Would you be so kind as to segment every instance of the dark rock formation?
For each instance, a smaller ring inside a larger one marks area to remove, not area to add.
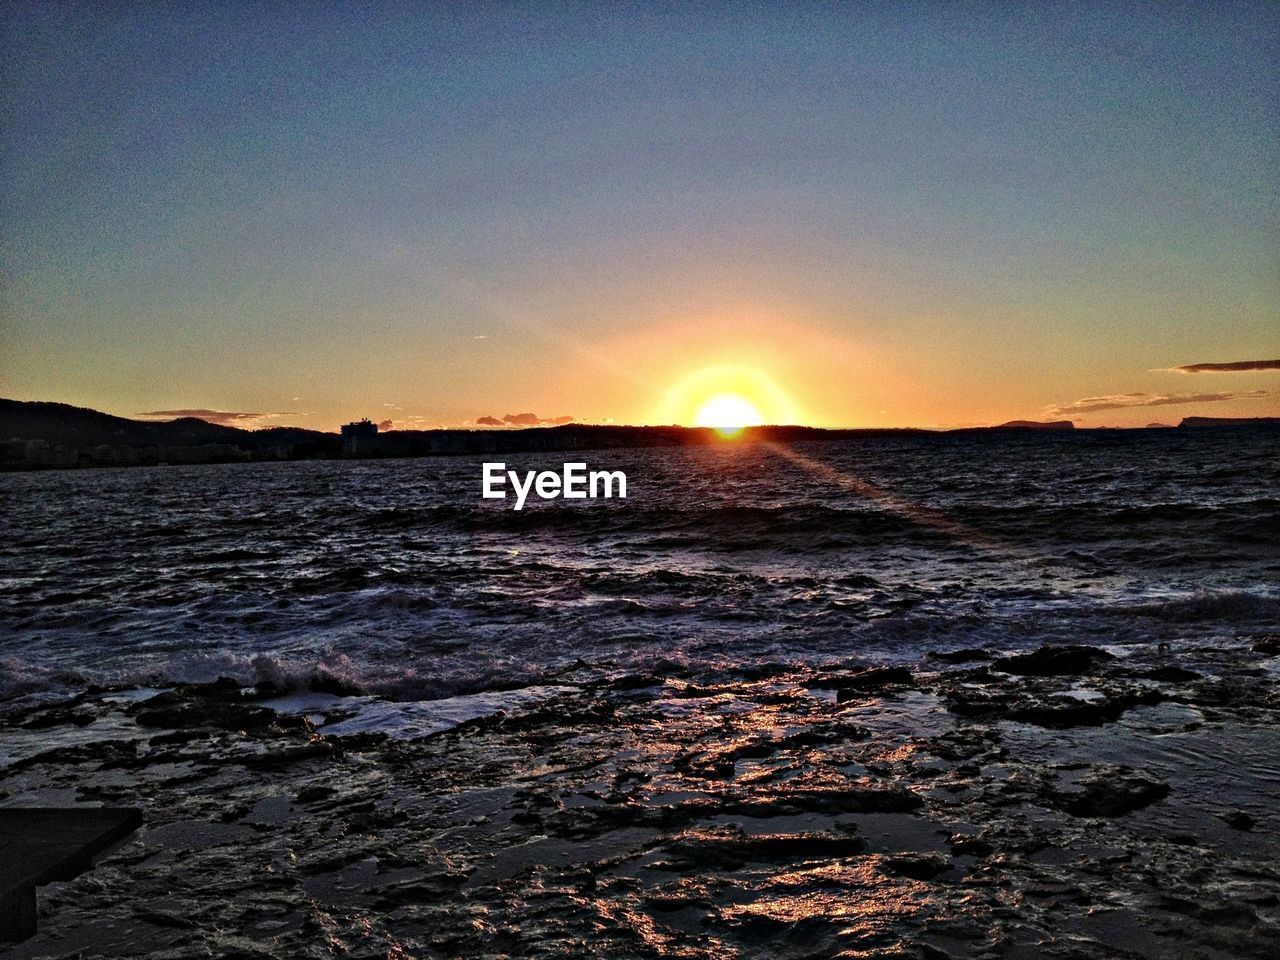
[[[1081,778],[1076,789],[1052,792],[1049,798],[1053,805],[1073,815],[1085,817],[1116,817],[1145,807],[1166,797],[1171,790],[1167,783],[1124,766],[1110,766],[1099,768]]]
[[[994,662],[993,667],[1004,672],[1024,676],[1072,676],[1091,672],[1098,664],[1115,659],[1113,655],[1095,647],[1079,645],[1053,646],[1049,645],[1027,653],[1002,658]]]

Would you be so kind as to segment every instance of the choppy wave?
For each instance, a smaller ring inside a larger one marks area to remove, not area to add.
[[[1280,629],[1280,499],[1280,443],[1274,433],[1175,435],[1162,431],[1010,442],[921,437],[808,445],[794,460],[749,446],[592,452],[589,461],[628,472],[630,497],[623,501],[533,503],[520,512],[478,498],[479,462],[463,458],[106,470],[0,477],[0,521],[11,534],[0,546],[0,697],[99,683],[159,683],[229,676],[291,690],[354,690],[402,699],[431,698],[547,682],[579,660],[598,671],[649,669],[654,665],[917,658],[930,649],[1051,642],[1156,643],[1209,634],[1227,639]],[[519,468],[555,467],[549,458],[526,457]]]
[[[1265,626],[1280,624],[1280,596],[1268,593],[1252,592],[1244,590],[1198,590],[1192,594],[1131,605],[1123,609],[1135,615],[1175,623],[1203,623],[1208,622],[1239,626],[1254,624]]]

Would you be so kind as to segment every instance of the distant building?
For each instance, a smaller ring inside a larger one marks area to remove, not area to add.
[[[376,424],[366,418],[361,420],[345,424],[341,427],[341,434],[343,438],[343,451],[346,456],[359,455],[368,455],[377,447],[378,441],[377,435],[378,429]]]
[[[52,444],[42,439],[15,439],[4,442],[0,455],[0,459],[10,463],[20,463],[28,467],[69,467],[78,465],[79,455],[75,448],[60,444]]]
[[[348,423],[341,427],[341,435],[345,438],[371,437],[376,435],[378,431],[377,425],[366,418],[359,421]]]

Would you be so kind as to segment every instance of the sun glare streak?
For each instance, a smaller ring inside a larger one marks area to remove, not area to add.
[[[630,384],[641,394],[655,390],[653,384],[639,375],[633,367],[608,352],[598,349],[580,339],[558,331],[552,323],[538,320],[522,310],[507,306],[489,290],[475,282],[455,278],[443,289],[459,302],[468,304],[483,315],[489,324],[519,331],[537,339],[561,352],[584,362],[597,370]],[[481,339],[488,341],[493,339],[487,335]]]
[[[1064,563],[1047,559],[1024,547],[998,539],[951,518],[941,511],[922,506],[894,495],[880,486],[849,474],[777,442],[764,440],[761,444],[768,450],[842,489],[863,497],[918,524],[952,537],[973,547],[1002,554],[1007,559],[1016,560],[1045,571],[1062,572],[1073,569]]]
[[[849,492],[873,501],[884,508],[924,526],[949,535],[972,545],[985,548],[1008,550],[1010,545],[1001,543],[985,534],[950,518],[940,511],[921,506],[894,495],[875,484],[853,476],[777,442],[764,441],[763,445],[773,453],[807,470],[813,474]]]

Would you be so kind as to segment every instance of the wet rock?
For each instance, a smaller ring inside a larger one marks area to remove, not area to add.
[[[194,700],[213,701],[238,701],[243,699],[246,691],[243,685],[233,678],[222,676],[211,682],[202,683],[180,684],[146,702],[152,702],[164,698],[172,698],[173,702]]]
[[[1194,687],[1195,692],[1184,701],[1200,706],[1241,708],[1256,704],[1266,703],[1269,698],[1269,692],[1265,685],[1238,678],[1231,678],[1212,682],[1201,682]]]
[[[236,731],[249,733],[297,731],[310,730],[310,724],[304,717],[279,714],[269,708],[252,703],[235,681],[224,678],[212,684],[184,685],[164,692],[132,706],[127,711],[141,727],[166,728],[177,731],[204,730]]]
[[[995,731],[979,727],[964,727],[946,733],[934,739],[929,745],[929,750],[935,755],[943,759],[961,763],[957,770],[964,773],[977,774],[980,768],[976,763],[964,763],[978,758],[987,759],[997,759],[1006,752],[999,742],[999,735]]]
[[[1233,926],[1240,927],[1252,926],[1257,920],[1257,914],[1248,906],[1223,900],[1213,900],[1207,901],[1200,897],[1196,898],[1165,894],[1158,897],[1157,904],[1161,909],[1191,917],[1204,923],[1217,927]]]
[[[172,732],[158,735],[151,738],[148,742],[153,747],[159,747],[181,745],[208,737],[207,732],[196,730],[178,730]]]
[[[882,689],[887,686],[914,686],[915,681],[910,671],[902,666],[888,668],[873,668],[855,674],[826,676],[810,684],[811,687],[819,689],[833,689],[838,691],[841,699],[845,699],[845,695]]]
[[[1004,672],[1024,676],[1071,676],[1092,672],[1099,664],[1116,659],[1113,655],[1096,647],[1080,645],[1046,645],[1028,653],[1001,658],[993,664],[994,668]]]
[[[245,693],[246,697],[253,699],[268,699],[284,695],[290,692],[288,687],[270,680],[264,680],[256,683],[251,690]]]
[[[767,680],[786,675],[794,670],[794,665],[771,661],[741,665],[736,672],[743,678],[750,681],[756,681]]]
[[[154,926],[186,930],[194,929],[198,926],[198,922],[189,917],[178,916],[164,911],[151,909],[141,906],[135,910],[133,915],[134,919]]]
[[[420,739],[327,737],[328,744],[366,752],[346,763],[327,762],[304,725],[281,717],[248,731],[244,710],[264,707],[230,686],[182,691],[143,706],[121,699],[89,705],[107,735],[118,726],[138,747],[92,740],[69,726],[53,727],[47,741],[64,746],[4,770],[3,788],[65,790],[79,802],[126,803],[146,789],[155,822],[199,823],[133,852],[122,848],[94,873],[102,886],[77,885],[49,903],[49,954],[117,930],[104,952],[131,956],[230,955],[254,941],[276,956],[381,956],[402,949],[434,956],[527,955],[534,943],[545,957],[994,957],[1219,956],[1270,957],[1276,890],[1271,812],[1233,778],[1171,778],[1181,803],[1227,817],[1242,807],[1259,819],[1246,843],[1223,826],[1181,846],[1183,824],[1156,808],[1122,817],[1169,791],[1148,772],[1102,766],[1103,757],[1153,755],[1168,748],[1165,733],[1202,712],[1209,722],[1188,747],[1210,773],[1267,759],[1276,701],[1272,676],[1239,683],[1258,653],[1207,648],[1187,655],[1233,685],[1201,680],[1160,692],[1182,706],[1096,737],[1063,735],[1033,726],[962,720],[937,710],[932,697],[899,698],[888,684],[880,711],[872,689],[855,717],[828,697],[797,693],[813,680],[862,676],[843,663],[812,674],[789,664],[785,684],[763,684],[727,669],[622,692],[594,679],[569,693]],[[1141,670],[1171,665],[1153,650],[1138,650],[1094,681],[1094,702],[1060,697],[1072,679],[936,669],[916,675],[937,697],[971,704],[996,719],[1018,710],[1048,710],[1042,721],[1081,720],[1060,710],[1110,711],[1158,683],[1136,682]],[[176,730],[137,730],[119,718],[170,708],[195,725]],[[1221,708],[1192,709],[1203,688]],[[199,937],[167,921],[191,917]],[[130,925],[141,911],[153,911],[154,923]],[[708,781],[712,767],[734,775]]]
[[[333,787],[322,785],[310,785],[301,789],[296,793],[295,798],[297,803],[310,803],[328,799],[336,795],[338,791]]]
[[[1252,830],[1256,822],[1254,817],[1242,810],[1236,809],[1220,814],[1218,817],[1234,829],[1242,831],[1247,831]]]
[[[221,676],[210,682],[185,683],[179,684],[152,699],[171,698],[175,700],[218,700],[225,701],[242,699],[245,686],[232,677]]]
[[[929,658],[952,664],[981,661],[988,661],[992,659],[992,654],[984,649],[976,648],[965,648],[957,650],[941,652],[937,651],[930,651]]]
[[[1075,790],[1051,792],[1049,799],[1054,806],[1076,816],[1089,817],[1116,817],[1145,807],[1166,797],[1171,789],[1165,782],[1127,767],[1116,766],[1098,769],[1082,777]]]
[[[783,749],[800,749],[816,746],[825,746],[849,741],[864,740],[870,736],[870,731],[865,727],[845,722],[832,722],[819,727],[812,727],[784,737],[777,741],[779,747]]]
[[[1132,675],[1140,678],[1173,683],[1181,683],[1201,679],[1201,674],[1177,665],[1167,665],[1136,672]]]
[[[918,809],[924,803],[919,796],[907,789],[893,785],[876,786],[859,784],[854,786],[807,789],[790,788],[773,792],[765,791],[752,797],[725,804],[726,811],[759,817],[777,816],[800,812],[812,812],[838,815],[844,813],[903,813]]]
[[[953,689],[946,693],[946,704],[948,711],[960,717],[980,719],[1005,715],[1014,702],[1014,696],[1006,693],[992,693],[963,689]]]
[[[966,856],[984,857],[991,854],[994,850],[993,844],[981,837],[958,833],[951,836],[949,840],[951,847],[952,856]]]
[[[611,689],[618,691],[628,691],[648,688],[661,685],[665,682],[663,678],[640,674],[632,674],[617,678],[608,682],[607,686]]]
[[[58,726],[68,725],[78,727],[84,727],[94,722],[96,716],[91,710],[83,709],[70,709],[58,707],[38,711],[19,725],[24,729],[31,730],[49,729]]]
[[[671,677],[688,676],[691,672],[688,665],[666,658],[660,658],[651,668],[652,673],[656,676]]]
[[[391,885],[381,890],[377,898],[372,905],[373,909],[384,911],[394,910],[409,905],[438,903],[443,897],[453,893],[464,881],[466,876],[445,872],[407,882]]]
[[[1082,701],[1066,697],[1045,702],[1038,702],[1011,707],[1005,715],[1008,719],[1032,724],[1052,729],[1064,729],[1083,726],[1095,726],[1116,721],[1122,714],[1136,706],[1159,704],[1164,698],[1158,691],[1142,691],[1124,694],[1101,700]]]
[[[662,913],[670,913],[691,908],[705,911],[713,906],[712,901],[704,896],[693,896],[675,892],[670,893],[662,892],[645,896],[644,901],[646,907],[655,912]]]
[[[952,869],[952,864],[948,859],[940,854],[903,853],[885,857],[880,864],[880,869],[889,875],[918,880],[931,880],[940,874]]]
[[[334,749],[344,753],[372,751],[384,744],[390,739],[387,733],[379,731],[370,731],[341,735],[327,734],[325,739],[333,745]]]
[[[140,726],[178,730],[189,729],[213,729],[248,732],[265,730],[275,724],[278,718],[276,712],[268,708],[243,704],[213,701],[209,702],[181,702],[156,706],[146,706],[136,714],[135,720]]]
[[[1253,650],[1268,656],[1280,655],[1280,634],[1268,634],[1258,639],[1252,646]]]
[[[334,749],[327,741],[319,740],[300,745],[271,750],[236,758],[247,767],[262,769],[278,768],[302,761],[318,759],[334,759]]]
[[[329,694],[340,697],[358,696],[364,692],[356,685],[350,681],[334,674],[323,672],[316,672],[310,678],[308,686],[311,691]]]
[[[346,830],[351,833],[372,833],[401,822],[405,819],[405,815],[402,811],[395,809],[384,809],[375,808],[357,811],[346,818]]]
[[[748,835],[735,826],[722,828],[690,830],[676,837],[665,846],[673,855],[701,867],[733,868],[749,862],[781,864],[818,859],[824,860],[857,855],[866,848],[861,838],[846,834],[816,832],[756,835]]]

